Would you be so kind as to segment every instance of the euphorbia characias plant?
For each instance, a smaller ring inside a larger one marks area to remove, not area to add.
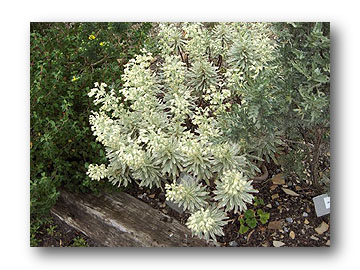
[[[200,23],[189,23],[167,24],[159,24],[157,36],[160,54],[155,55],[145,50],[127,63],[123,77],[123,89],[111,89],[104,83],[97,83],[88,95],[95,98],[94,103],[100,105],[99,110],[91,115],[90,122],[93,133],[98,141],[106,147],[109,164],[89,165],[88,174],[94,181],[106,178],[115,185],[126,186],[131,182],[137,182],[140,186],[165,188],[167,200],[177,203],[191,213],[187,225],[194,234],[207,240],[211,238],[216,241],[216,236],[223,235],[222,227],[227,223],[227,211],[241,212],[247,209],[246,204],[251,204],[253,200],[253,193],[258,192],[253,188],[251,178],[259,172],[243,141],[231,141],[226,139],[220,117],[232,111],[235,106],[239,106],[248,100],[242,98],[243,88],[248,86],[265,72],[277,49],[267,30],[266,24],[221,23],[213,25],[204,25]],[[196,180],[192,183],[176,182],[181,172],[189,174]]]

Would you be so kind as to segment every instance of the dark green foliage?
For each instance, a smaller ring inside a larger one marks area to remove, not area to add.
[[[255,212],[253,210],[249,209],[245,211],[244,215],[245,219],[245,223],[251,228],[252,228],[252,229],[256,227],[257,223],[256,219],[255,218]]]
[[[258,209],[257,212],[257,214],[260,219],[260,221],[263,225],[267,223],[270,217],[270,213],[265,212],[264,213],[262,209]]]
[[[240,216],[239,219],[240,224],[239,233],[242,234],[246,233],[250,228],[253,229],[258,225],[258,221],[260,221],[263,225],[267,223],[270,217],[270,213],[266,212],[265,212],[258,206],[262,206],[264,203],[263,199],[255,196],[254,199],[254,209],[248,209],[244,212],[243,216]]]
[[[54,236],[56,233],[56,231],[57,225],[50,225],[46,230],[48,235],[50,236]]]
[[[31,211],[32,220],[47,213],[56,200],[58,194],[57,190],[61,185],[74,191],[90,191],[97,192],[106,187],[110,188],[111,184],[92,181],[86,176],[87,164],[92,163],[104,163],[106,160],[103,146],[95,142],[89,126],[89,113],[96,108],[87,95],[94,82],[105,82],[109,85],[118,86],[122,84],[120,76],[123,72],[123,65],[136,54],[140,52],[152,26],[148,23],[31,23],[30,42],[30,147]]]
[[[330,148],[330,23],[298,23],[286,24],[280,23],[275,25],[275,31],[278,36],[278,41],[280,45],[280,49],[282,72],[283,80],[280,81],[280,87],[286,90],[289,110],[287,116],[291,121],[286,125],[287,143],[286,153],[284,157],[284,169],[289,174],[295,173],[299,178],[305,174],[311,177],[312,182],[315,186],[319,186],[321,178],[329,178],[330,174],[329,166]],[[292,162],[293,166],[289,166]]]
[[[31,180],[30,185],[30,206],[31,216],[33,217],[37,216],[38,217],[46,216],[50,209],[54,204],[59,194],[57,190],[54,178],[49,177],[45,176],[45,172],[43,172],[40,178],[36,178],[35,180]]]
[[[30,228],[30,246],[38,246],[39,242],[36,235],[41,226],[49,223],[48,215],[51,208],[54,205],[59,194],[57,190],[57,187],[53,177],[47,177],[44,171],[40,177],[34,180],[30,179],[30,217],[31,221]]]
[[[75,247],[87,247],[89,246],[86,240],[79,236],[77,238],[76,236],[73,240],[73,244],[70,246]]]
[[[242,234],[246,233],[249,229],[249,227],[243,224],[240,225],[239,233]],[[240,223],[245,221],[241,220],[240,219]]]
[[[254,201],[253,205],[256,207],[265,205],[264,204],[264,202],[262,198],[258,198],[257,196],[254,196]]]

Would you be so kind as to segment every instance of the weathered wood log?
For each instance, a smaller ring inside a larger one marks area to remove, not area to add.
[[[195,246],[207,246],[206,242],[197,238],[191,236],[191,232],[176,220],[155,209],[143,202],[123,192],[112,194],[104,194],[99,197],[89,194],[73,194],[61,189],[59,198],[56,204],[50,212],[58,218],[72,227],[83,233],[101,246],[112,247],[172,247]]]

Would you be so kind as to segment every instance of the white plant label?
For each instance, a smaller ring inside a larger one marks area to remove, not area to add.
[[[316,215],[319,217],[328,214],[330,214],[330,196],[327,194],[321,194],[321,195],[314,197],[313,200],[316,213]]]
[[[330,197],[325,197],[324,200],[326,210],[327,209],[331,208],[330,207]]]

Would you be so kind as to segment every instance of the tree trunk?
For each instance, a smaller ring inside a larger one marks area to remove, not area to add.
[[[110,247],[170,247],[193,246],[207,246],[206,242],[197,238],[193,238],[190,231],[176,220],[155,209],[143,202],[123,192],[112,194],[106,194],[99,197],[89,194],[73,194],[61,189],[59,198],[56,204],[50,212],[72,227],[80,231],[96,242],[101,246]]]

